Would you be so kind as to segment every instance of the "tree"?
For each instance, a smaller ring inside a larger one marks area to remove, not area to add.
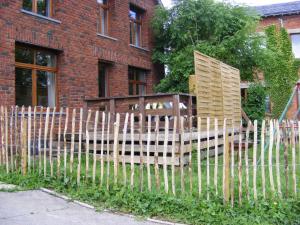
[[[177,0],[175,6],[170,9],[157,8],[153,23],[153,27],[156,37],[156,47],[152,58],[156,61],[165,64],[169,71],[167,75],[155,89],[159,92],[188,92],[188,76],[194,73],[193,51],[197,50],[203,53],[223,61],[239,69],[243,80],[252,80],[254,68],[257,68],[258,62],[260,58],[262,49],[262,39],[255,32],[259,17],[253,12],[247,8],[223,3],[218,3],[213,0]]]

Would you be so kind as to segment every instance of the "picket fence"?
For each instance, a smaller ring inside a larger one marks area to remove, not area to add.
[[[109,189],[114,185],[122,185],[146,191],[156,190],[171,195],[189,194],[210,200],[213,195],[221,196],[227,202],[242,204],[246,201],[277,197],[281,198],[298,197],[300,166],[300,121],[284,121],[280,124],[278,120],[259,121],[249,122],[244,130],[242,124],[238,128],[230,126],[230,121],[224,120],[220,131],[220,121],[209,118],[193,118],[197,138],[197,142],[189,141],[190,148],[188,164],[185,166],[182,159],[178,168],[175,164],[175,137],[180,125],[180,135],[189,134],[191,128],[185,130],[184,121],[191,121],[191,118],[181,117],[166,117],[160,119],[164,121],[164,127],[159,127],[157,122],[152,126],[154,116],[148,116],[145,134],[147,138],[146,143],[140,138],[136,142],[135,135],[142,136],[141,114],[138,121],[135,114],[119,114],[113,115],[109,113],[79,109],[70,109],[31,108],[6,107],[2,106],[0,110],[0,164],[7,173],[19,172],[23,175],[35,172],[48,176],[70,178],[75,177],[78,185],[89,180],[94,185],[99,183],[100,187]],[[157,143],[163,141],[164,150],[161,157],[155,149],[153,166],[150,162],[150,142]],[[125,160],[125,150],[127,133],[130,137],[130,162],[127,168]],[[140,144],[139,164],[133,161],[136,156],[135,147]],[[209,144],[212,131],[215,137],[213,149]],[[201,147],[203,137],[207,140],[206,151]],[[161,167],[158,162],[158,156],[164,160]],[[167,147],[171,143],[172,151],[168,152]],[[215,121],[215,126],[211,129],[211,120]],[[222,144],[217,144],[221,136]],[[237,133],[238,141],[233,140]],[[146,155],[142,152],[145,145]],[[207,122],[207,126],[203,126],[203,121]],[[152,132],[156,134],[153,139]]]

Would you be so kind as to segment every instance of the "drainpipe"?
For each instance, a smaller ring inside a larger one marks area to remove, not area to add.
[[[285,27],[284,26],[284,22],[282,18],[279,18],[279,20],[281,28]]]

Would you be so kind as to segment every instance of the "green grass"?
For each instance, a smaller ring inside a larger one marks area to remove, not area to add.
[[[18,185],[23,189],[36,189],[42,187],[49,188],[73,198],[93,205],[99,209],[106,208],[119,211],[132,213],[139,216],[146,217],[156,217],[182,223],[193,224],[300,224],[300,202],[298,197],[293,196],[292,191],[291,166],[289,170],[289,181],[288,185],[289,195],[282,200],[279,199],[276,193],[272,193],[270,189],[268,167],[266,165],[266,184],[267,200],[262,199],[261,174],[261,167],[259,166],[257,170],[257,183],[259,198],[257,202],[253,202],[252,165],[252,149],[249,153],[250,175],[250,201],[246,200],[245,172],[243,172],[243,199],[242,206],[238,206],[238,191],[237,166],[235,169],[235,205],[233,208],[229,205],[224,205],[222,195],[222,171],[223,157],[219,156],[218,183],[218,191],[219,195],[215,195],[214,185],[213,187],[214,158],[210,158],[210,186],[207,190],[206,184],[206,160],[202,160],[202,195],[199,199],[198,193],[197,180],[197,162],[195,152],[193,155],[193,189],[190,193],[189,182],[188,167],[185,167],[185,193],[180,191],[180,173],[179,168],[176,168],[176,191],[177,195],[173,196],[171,192],[171,172],[169,167],[168,173],[169,181],[169,194],[164,193],[163,171],[160,167],[160,189],[156,189],[155,185],[154,170],[151,165],[152,183],[152,191],[147,191],[147,178],[146,167],[144,167],[144,188],[142,192],[140,189],[140,172],[138,164],[135,167],[135,182],[133,190],[129,187],[130,177],[130,165],[127,165],[127,182],[128,186],[123,187],[122,172],[122,166],[119,167],[119,185],[113,185],[113,163],[110,164],[109,190],[106,190],[106,178],[107,165],[105,165],[104,172],[104,182],[101,188],[99,183],[100,167],[99,160],[97,163],[97,171],[96,184],[92,185],[91,177],[92,175],[92,161],[90,161],[90,168],[88,178],[85,177],[85,154],[82,155],[82,170],[81,185],[77,186],[76,180],[77,166],[78,163],[75,156],[73,174],[68,173],[67,179],[63,179],[63,173],[61,178],[49,176],[49,164],[46,178],[43,175],[43,170],[40,176],[36,171],[22,177],[18,171],[7,175],[3,166],[0,170],[0,181]],[[281,170],[282,192],[285,193],[285,185],[283,163],[283,157],[281,157]],[[300,165],[297,166],[298,188],[300,183]],[[274,176],[275,188],[277,188],[275,165],[273,173]],[[206,200],[206,195],[208,189],[211,192],[209,201]],[[56,164],[53,165],[55,169],[54,174],[56,174]],[[289,164],[291,161],[291,157],[289,157]],[[275,158],[272,162],[275,164]],[[260,157],[260,150],[258,154]]]

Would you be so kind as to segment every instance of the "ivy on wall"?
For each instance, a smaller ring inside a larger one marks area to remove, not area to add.
[[[292,46],[287,31],[283,28],[277,28],[274,24],[265,30],[266,38],[266,49],[264,59],[260,68],[263,70],[265,77],[266,87],[271,99],[272,103],[272,113],[273,117],[278,118],[283,111],[289,99],[293,89],[298,79],[298,73],[299,63],[295,59],[292,50]]]

